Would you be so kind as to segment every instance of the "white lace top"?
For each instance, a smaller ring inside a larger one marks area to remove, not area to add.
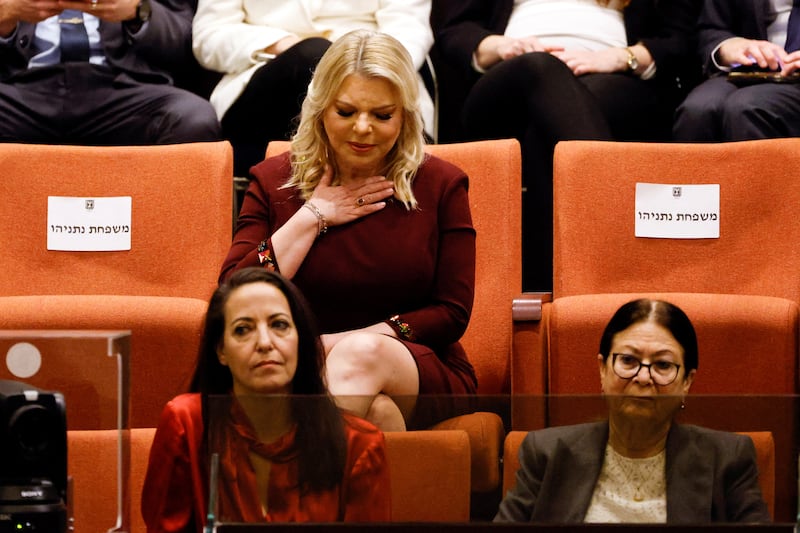
[[[607,444],[602,468],[588,509],[584,521],[588,523],[666,523],[666,502],[665,451],[663,450],[656,456],[640,459],[627,458],[617,453],[610,444]]]
[[[504,34],[509,37],[521,38],[533,35],[538,37],[544,44],[562,46],[567,49],[599,50],[611,47],[625,47],[627,43],[623,14],[618,8],[618,2],[614,0],[607,6],[600,6],[596,0],[515,0],[513,10]]]

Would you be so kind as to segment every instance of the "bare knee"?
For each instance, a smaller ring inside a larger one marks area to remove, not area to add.
[[[342,339],[331,349],[326,362],[329,377],[334,379],[351,380],[359,377],[377,375],[380,368],[380,340],[376,334],[362,333],[354,333]]]
[[[383,431],[406,431],[406,424],[403,414],[398,406],[393,399],[384,394],[378,394],[373,400],[366,414],[365,418]]]
[[[416,363],[407,348],[398,341],[388,336],[370,333],[355,333],[340,340],[330,351],[326,363],[326,372],[328,388],[334,396],[374,396],[380,393],[396,398],[408,396],[415,398],[419,388],[419,377]],[[405,415],[405,402],[396,402]]]

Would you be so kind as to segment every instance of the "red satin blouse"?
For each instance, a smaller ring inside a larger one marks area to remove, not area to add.
[[[347,451],[344,480],[333,490],[301,494],[297,487],[297,459],[272,462],[268,488],[269,512],[264,513],[257,490],[256,477],[249,458],[253,429],[243,422],[234,409],[232,414],[234,423],[227,427],[227,447],[220,451],[218,495],[218,518],[225,522],[377,522],[391,520],[390,480],[383,433],[366,421],[344,414]],[[149,533],[172,532],[201,533],[206,520],[208,500],[208,465],[202,442],[204,437],[200,394],[183,394],[170,401],[163,411],[150,453],[148,468],[143,488],[141,511]],[[259,454],[266,456],[278,456],[292,445],[296,432],[292,430],[274,442],[260,447]]]

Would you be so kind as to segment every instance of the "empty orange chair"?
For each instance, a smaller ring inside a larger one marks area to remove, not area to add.
[[[108,147],[0,144],[0,165],[2,169],[0,223],[4,252],[0,261],[3,273],[0,281],[0,329],[111,329],[132,331],[130,371],[132,398],[130,403],[131,423],[135,426],[154,426],[164,402],[185,389],[199,342],[199,332],[206,303],[216,285],[219,269],[231,241],[232,153],[227,141],[157,146]],[[56,251],[47,249],[48,198],[54,196],[96,199],[107,197],[131,197],[130,251]],[[75,379],[90,369],[81,368],[76,360]],[[80,413],[73,413],[72,422],[79,422]]]
[[[693,144],[663,143],[623,143],[592,141],[570,141],[557,144],[554,157],[554,298],[579,294],[656,291],[766,295],[787,298],[800,304],[800,287],[795,274],[800,271],[800,225],[792,223],[800,207],[800,193],[792,169],[800,165],[800,139],[770,139],[731,143]],[[635,187],[638,182],[664,184],[720,184],[719,239],[663,239],[634,237]]]
[[[0,232],[3,236],[4,255],[0,261],[4,274],[0,280],[0,292],[3,296],[18,295],[100,294],[192,297],[206,300],[214,289],[221,264],[231,241],[232,155],[230,145],[225,141],[154,146],[102,147],[0,143],[0,168],[4,169],[0,187],[3,206],[0,210]],[[47,251],[47,211],[49,196],[92,198],[132,196],[131,247],[129,251],[95,252]]]

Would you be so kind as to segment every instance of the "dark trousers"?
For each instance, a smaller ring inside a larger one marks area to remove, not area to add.
[[[68,63],[34,69],[0,83],[0,142],[13,142],[94,145],[134,145],[165,144],[200,141],[213,141],[221,139],[221,129],[214,111],[208,101],[185,90],[161,83],[142,83],[123,73],[115,74],[106,68],[85,63]]]
[[[673,134],[675,141],[688,142],[712,142],[791,137],[800,137],[800,84],[763,83],[739,88],[726,80],[725,76],[710,78],[695,88],[677,109]]]
[[[314,69],[331,42],[321,38],[309,38],[298,43],[267,63],[256,71],[243,92],[222,117],[223,136],[231,141],[234,149],[234,171],[236,176],[248,176],[250,167],[263,160],[267,144],[272,140],[287,140],[297,126],[297,119]]]
[[[470,92],[465,103],[462,119],[471,138],[491,138],[514,137],[520,141],[522,152],[522,229],[523,291],[553,290],[553,152],[556,142],[563,140],[622,140],[651,138],[669,129],[663,125],[665,115],[671,118],[671,114],[660,110],[657,95],[649,83],[632,76],[621,74],[593,74],[576,77],[562,61],[548,53],[529,53],[497,64],[480,77]]]

